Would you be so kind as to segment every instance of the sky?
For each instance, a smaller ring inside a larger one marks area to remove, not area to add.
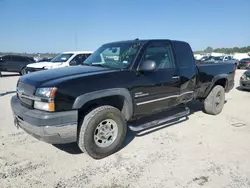
[[[123,40],[128,40],[137,38],[142,39],[164,39],[183,40],[189,43],[193,50],[200,50],[210,46],[214,48],[223,47],[232,47],[236,46],[241,47],[250,45],[250,0],[142,0],[37,0],[0,0],[0,52],[25,52],[29,53],[40,52],[50,52],[55,53],[74,50],[95,50],[101,45],[108,42]]]

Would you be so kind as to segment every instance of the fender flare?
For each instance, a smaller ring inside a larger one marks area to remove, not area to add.
[[[109,88],[111,89],[100,90],[88,93],[78,96],[75,100],[73,104],[73,109],[75,109],[77,110],[83,107],[87,102],[104,97],[107,97],[116,95],[123,96],[124,98],[124,102],[122,112],[126,120],[128,120],[132,117],[133,113],[133,104],[131,95],[129,91],[125,88]]]
[[[217,81],[221,79],[226,79],[226,84],[225,88],[226,90],[228,79],[228,75],[226,74],[221,74],[216,76],[212,79],[212,80],[208,88],[206,89],[204,97],[207,97],[209,93],[210,93],[214,86]]]

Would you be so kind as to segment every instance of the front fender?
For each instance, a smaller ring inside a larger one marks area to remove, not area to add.
[[[88,93],[78,96],[74,102],[73,107],[73,109],[79,109],[83,107],[87,102],[104,97],[115,96],[115,95],[122,96],[124,97],[124,101],[123,108],[122,112],[125,118],[128,120],[132,117],[133,113],[133,105],[132,98],[129,91],[127,89],[123,88],[111,88],[109,89],[101,90]]]

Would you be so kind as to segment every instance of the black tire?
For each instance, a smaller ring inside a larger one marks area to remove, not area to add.
[[[88,154],[90,156],[95,159],[100,159],[108,156],[116,152],[121,148],[126,136],[127,130],[127,123],[124,117],[120,111],[118,109],[111,106],[100,106],[89,112],[84,118],[80,128],[79,129],[78,139],[77,142],[79,147],[83,152]],[[117,136],[113,143],[110,145],[106,147],[100,147],[95,143],[94,138],[94,132],[96,128],[101,121],[102,121],[107,119],[111,119],[116,122],[118,129]]]
[[[225,100],[225,91],[223,87],[219,85],[216,85],[209,94],[205,100],[204,105],[205,112],[212,115],[216,115],[220,113],[221,113],[222,110],[224,106]],[[220,102],[216,101],[216,99],[218,96],[219,95]]]
[[[25,75],[25,68],[22,68],[20,73],[18,74],[22,75]]]

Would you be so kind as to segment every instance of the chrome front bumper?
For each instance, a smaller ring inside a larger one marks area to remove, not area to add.
[[[45,142],[53,144],[60,144],[67,143],[76,142],[77,138],[77,111],[57,112],[53,113],[45,112],[33,109],[29,109],[21,105],[19,101],[15,95],[11,100],[11,105],[14,116],[14,123],[17,128],[22,128],[26,132],[36,138]]]

